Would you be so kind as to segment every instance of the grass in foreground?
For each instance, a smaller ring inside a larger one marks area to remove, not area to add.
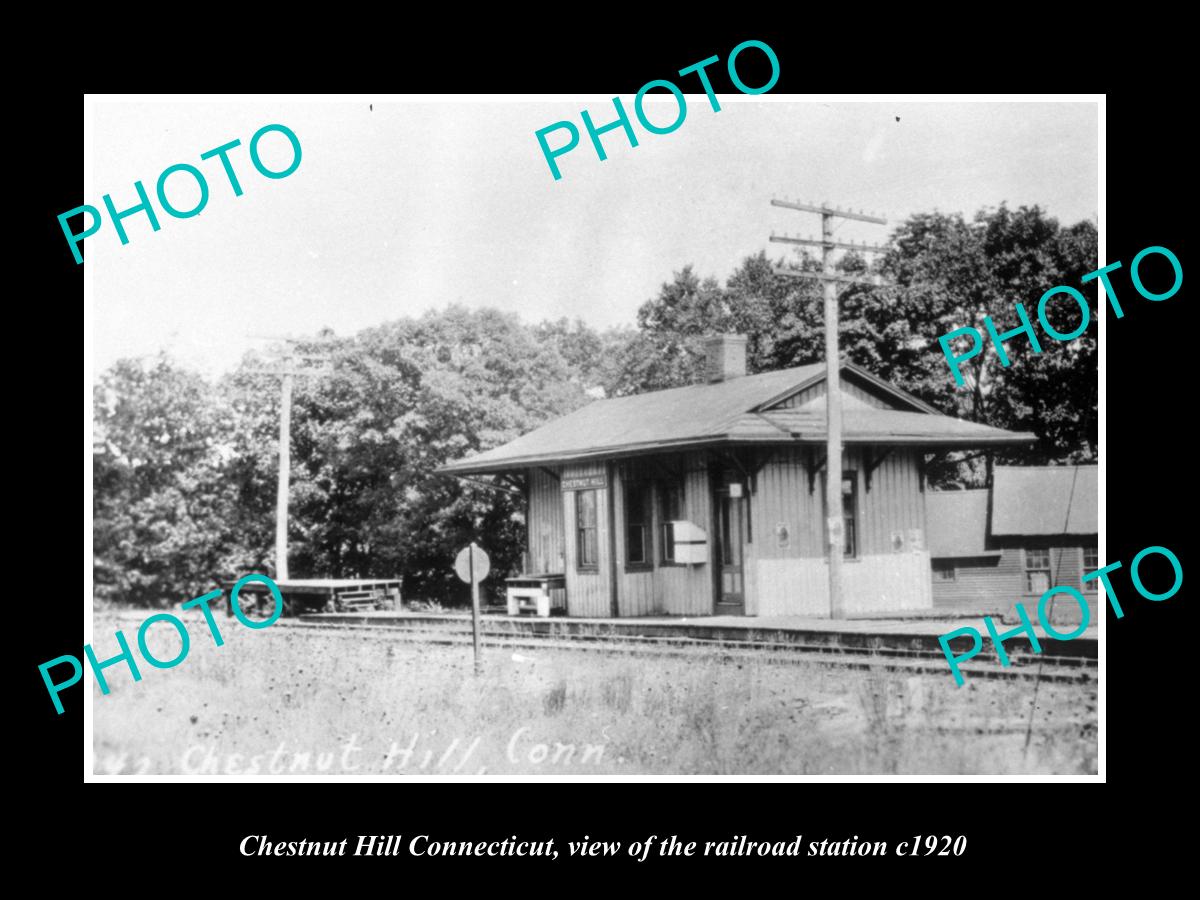
[[[1029,750],[1025,739],[1035,691],[1032,682],[974,679],[957,689],[948,673],[943,677],[724,660],[718,657],[656,658],[609,652],[484,648],[484,672],[475,676],[470,649],[375,640],[359,632],[332,635],[281,628],[253,632],[221,622],[226,645],[215,648],[202,621],[193,622],[189,657],[171,671],[142,666],[143,680],[134,684],[123,666],[107,669],[112,693],[105,697],[93,686],[96,774],[396,774],[1087,774],[1096,772],[1096,687],[1042,683],[1038,692]],[[165,660],[178,653],[178,639],[165,627],[150,633],[150,649]],[[118,626],[133,640],[129,623],[102,616],[95,623],[98,656]]]

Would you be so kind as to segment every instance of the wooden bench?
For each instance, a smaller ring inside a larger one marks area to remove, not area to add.
[[[507,614],[511,616],[518,616],[524,613],[532,613],[541,617],[549,617],[552,608],[565,608],[565,576],[560,574],[540,574],[536,575],[524,575],[506,579]]]

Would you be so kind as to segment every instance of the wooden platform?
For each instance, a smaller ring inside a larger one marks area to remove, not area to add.
[[[394,611],[401,602],[401,579],[282,579],[274,582],[283,596],[286,614],[329,607],[343,612]],[[250,581],[240,589],[248,595],[257,596],[259,603],[264,602],[269,589],[263,581]],[[231,595],[235,581],[226,581],[222,585],[230,594],[225,603],[227,614],[232,616]]]
[[[601,637],[605,635],[658,638],[683,637],[720,643],[798,644],[850,651],[920,653],[943,654],[937,637],[959,628],[974,627],[985,637],[983,657],[993,651],[982,618],[934,619],[921,617],[833,620],[825,618],[720,616],[700,617],[576,618],[561,617],[541,618],[486,614],[481,617],[484,634],[516,634]],[[469,628],[470,616],[464,613],[430,614],[381,611],[302,615],[301,621],[314,624],[376,625],[381,628]],[[1096,660],[1098,647],[1098,629],[1093,625],[1078,639],[1061,641],[1048,637],[1038,624],[1034,626],[1045,655]],[[1028,653],[1030,647],[1025,637],[1005,641],[1006,651]],[[998,630],[1006,631],[1012,628],[995,618]]]

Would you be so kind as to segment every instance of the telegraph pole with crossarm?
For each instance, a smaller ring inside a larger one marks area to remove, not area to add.
[[[834,271],[833,253],[836,248],[868,253],[886,252],[886,247],[833,241],[833,221],[835,217],[886,225],[886,219],[831,207],[827,204],[818,205],[773,199],[770,205],[822,215],[822,239],[770,235],[770,241],[822,247],[822,272],[809,273],[775,267],[775,275],[820,280],[823,288],[825,336],[827,445],[826,462],[826,506],[828,545],[830,617],[836,619],[845,618],[846,613],[842,587],[842,566],[845,549],[842,485],[842,408],[840,387],[838,297],[840,283],[877,285],[877,282],[839,274]]]
[[[273,360],[276,364],[271,373],[281,376],[281,396],[279,442],[279,462],[276,519],[276,581],[288,580],[288,505],[290,485],[290,433],[293,379],[297,377],[323,376],[331,371],[329,356],[325,355],[298,352],[298,344],[322,343],[320,339],[295,338],[272,336],[252,336],[282,342],[284,347],[273,354]]]

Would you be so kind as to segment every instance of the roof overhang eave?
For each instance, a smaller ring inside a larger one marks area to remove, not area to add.
[[[999,550],[984,550],[968,551],[956,550],[949,552],[937,552],[929,550],[931,559],[983,559],[998,558],[1002,557],[1003,552]]]
[[[476,463],[469,459],[445,465],[434,471],[439,474],[456,475],[483,474],[535,467],[643,455],[674,450],[703,449],[732,442],[727,434],[668,442],[654,442],[616,446],[584,451],[571,451],[554,454],[528,455],[506,459]],[[786,438],[773,437],[775,443],[790,443]]]
[[[999,435],[978,435],[974,436],[962,435],[905,435],[901,434],[881,435],[844,435],[843,444],[890,444],[910,446],[927,446],[933,449],[969,449],[1002,446],[1022,446],[1036,442],[1037,436],[1027,433],[1010,433]],[[827,438],[822,434],[798,434],[793,436],[796,443],[805,444],[824,444]]]
[[[826,442],[825,435],[796,433],[786,436],[781,433],[757,436],[724,434],[673,441],[613,446],[580,452],[532,455],[475,463],[470,459],[445,465],[435,470],[438,475],[464,476],[505,472],[535,467],[648,455],[661,452],[716,448],[721,446],[820,445]],[[1032,433],[1008,433],[999,435],[973,436],[887,435],[846,435],[843,443],[865,445],[894,444],[915,447],[927,447],[934,450],[970,449],[985,447],[1026,445],[1037,440]]]

